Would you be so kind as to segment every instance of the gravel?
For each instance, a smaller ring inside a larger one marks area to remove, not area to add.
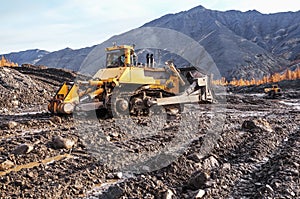
[[[258,95],[249,95],[245,93],[232,93],[226,96],[226,100],[215,105],[199,105],[192,107],[187,106],[182,114],[172,118],[160,117],[155,118],[135,117],[129,119],[100,119],[82,116],[53,116],[47,112],[47,101],[63,81],[71,81],[77,76],[73,72],[56,69],[28,66],[15,69],[0,67],[0,198],[167,198],[300,198],[299,168],[300,162],[300,131],[299,127],[300,119],[299,109],[295,106],[299,103],[299,98],[293,96],[293,103],[282,103],[290,100],[289,98],[273,100],[263,98]]]

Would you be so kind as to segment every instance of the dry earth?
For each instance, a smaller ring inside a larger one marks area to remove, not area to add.
[[[52,116],[47,111],[47,102],[63,81],[71,81],[79,76],[69,71],[39,67],[26,66],[17,68],[0,68],[0,198],[163,198],[167,199],[178,198],[300,198],[299,166],[300,162],[300,111],[299,82],[293,87],[283,88],[286,96],[281,99],[264,99],[261,94],[251,90],[250,95],[245,88],[239,93],[231,93],[219,95],[219,104],[187,106],[182,114],[170,117],[132,118],[128,120],[116,119],[97,119],[92,116],[79,115],[73,116]]]

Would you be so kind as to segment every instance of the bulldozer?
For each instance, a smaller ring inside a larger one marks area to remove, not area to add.
[[[266,98],[274,99],[279,97],[282,96],[282,92],[278,85],[277,84],[273,84],[272,87],[268,88],[264,88],[264,93],[266,94]]]
[[[58,90],[52,99],[49,100],[48,109],[52,114],[72,114],[75,112],[81,112],[98,111],[104,114],[118,117],[126,115],[148,115],[154,111],[150,110],[162,110],[160,109],[153,109],[153,107],[161,107],[166,111],[173,109],[181,110],[182,104],[191,103],[210,103],[214,102],[213,94],[210,88],[210,77],[201,73],[194,67],[184,68],[177,68],[172,61],[167,61],[163,67],[155,67],[153,54],[147,54],[145,64],[139,63],[135,52],[134,45],[115,45],[106,48],[106,68],[99,69],[93,77],[87,81],[79,80],[75,82],[64,82]]]

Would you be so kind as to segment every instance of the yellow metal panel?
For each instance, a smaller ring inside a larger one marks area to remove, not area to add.
[[[94,86],[102,86],[104,82],[103,81],[99,81],[91,80],[89,81],[89,85]]]
[[[78,88],[76,84],[74,84],[67,95],[64,100],[64,102],[78,102],[79,100],[78,92]]]
[[[147,67],[142,68],[146,71],[151,71],[155,72],[156,71],[164,72],[167,71],[163,68],[155,68]]]
[[[98,78],[103,81],[107,80],[112,78],[119,79],[119,78],[126,69],[128,67],[119,67],[117,68],[109,68],[101,69],[95,74],[93,78]]]
[[[131,63],[130,49],[128,48],[126,48],[125,51],[125,66],[129,66]]]
[[[156,81],[155,79],[155,84],[160,84],[161,83],[159,79],[157,79]]]
[[[124,72],[120,75],[119,80],[120,83],[132,83],[131,80],[131,76],[130,67],[125,67],[125,68]]]
[[[150,88],[153,89],[160,89],[165,90],[166,89],[164,85],[160,85],[156,84],[157,85],[150,85]]]
[[[119,79],[120,83],[125,83],[142,84],[155,84],[158,82],[153,77],[145,76],[144,73],[144,68],[134,67],[126,67],[126,69]]]
[[[116,46],[108,47],[107,46],[106,51],[110,51],[124,49],[128,49],[133,50],[133,47],[128,45],[119,45],[121,46]]]
[[[98,89],[90,93],[89,94],[92,99],[97,96],[103,93],[104,91],[104,89],[102,88],[98,88]]]
[[[65,81],[64,83],[60,88],[58,92],[56,94],[55,98],[57,99],[61,99],[61,100],[65,98],[69,90],[67,85]]]

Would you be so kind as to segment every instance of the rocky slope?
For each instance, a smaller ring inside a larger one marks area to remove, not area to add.
[[[81,64],[93,48],[94,47],[86,47],[88,48],[77,49],[79,50],[74,50],[69,48],[65,48],[65,49],[53,52],[45,56],[36,63],[36,65],[43,65],[50,66],[56,68],[62,68],[77,71],[80,69]]]
[[[299,36],[300,26],[300,12],[289,12],[270,14],[262,14],[254,10],[245,13],[233,11],[229,11],[224,13],[223,15],[217,12],[213,13],[214,17],[231,30],[236,34],[253,42],[259,46],[276,55],[282,56],[287,59],[292,60],[296,59],[299,55],[300,49],[300,40]]]
[[[43,111],[47,110],[46,104],[49,99],[53,96],[60,85],[65,81],[72,81],[76,78],[75,74],[69,71],[62,69],[56,69],[44,67],[39,67],[28,65],[24,65],[21,67],[12,68],[2,67],[0,69],[0,114],[5,114],[13,112],[15,113],[27,111],[29,112],[34,111]]]
[[[177,31],[182,32],[199,42],[208,52],[216,63],[222,75],[226,77],[244,78],[261,77],[265,74],[269,74],[274,72],[283,70],[289,63],[286,59],[295,59],[299,52],[299,38],[297,34],[299,31],[298,27],[300,23],[298,16],[300,12],[292,13],[282,13],[267,15],[254,11],[245,12],[233,11],[222,12],[205,9],[204,7],[200,6],[187,11],[171,15],[167,15],[146,24],[143,26],[150,27],[160,27],[173,29]],[[288,23],[287,20],[292,17],[296,18]],[[293,48],[288,47],[287,44],[293,45]],[[281,20],[282,16],[284,20]]]

